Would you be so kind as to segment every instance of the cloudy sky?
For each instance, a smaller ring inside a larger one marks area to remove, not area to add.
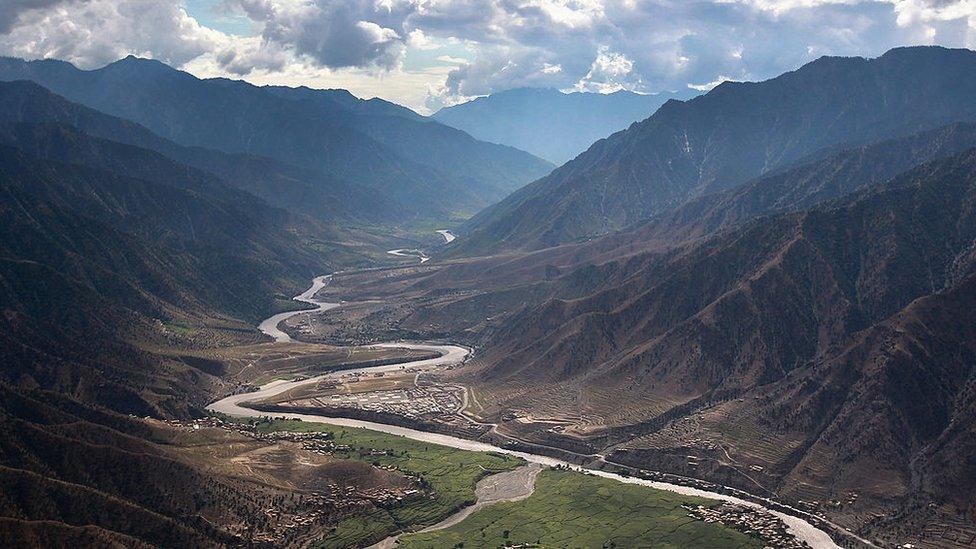
[[[382,97],[425,112],[475,96],[515,87],[534,86],[605,92],[626,89],[647,93],[688,88],[706,89],[725,79],[762,79],[784,72],[824,54],[876,56],[897,45],[932,44],[976,49],[976,0],[302,0],[0,0],[0,53],[25,58],[59,57],[85,68],[97,68],[129,54],[155,58],[202,77],[229,76],[254,82],[346,88],[363,97]]]

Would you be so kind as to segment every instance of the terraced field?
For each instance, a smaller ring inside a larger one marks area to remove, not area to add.
[[[690,517],[681,504],[716,505],[715,501],[689,497],[569,471],[552,469],[541,472],[537,479],[535,492],[528,498],[517,502],[496,504],[475,513],[459,524],[443,530],[402,536],[398,547],[405,549],[443,548],[447,547],[490,548],[506,546],[585,548],[634,547],[677,548],[681,547],[712,548],[757,548],[763,546],[759,540],[717,524],[703,522]]]

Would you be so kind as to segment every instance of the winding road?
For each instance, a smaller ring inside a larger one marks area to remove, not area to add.
[[[469,451],[496,452],[520,457],[529,463],[544,466],[561,466],[582,470],[579,466],[555,458],[507,449],[481,442],[393,425],[353,419],[304,414],[271,414],[246,407],[247,403],[271,397],[295,388],[316,383],[327,378],[344,374],[366,372],[380,372],[413,368],[456,365],[465,361],[470,354],[470,350],[461,346],[420,343],[390,342],[373,346],[425,350],[440,353],[439,357],[412,362],[339,371],[298,381],[275,380],[254,392],[231,395],[208,405],[208,410],[236,417],[252,417],[258,415],[280,418],[298,418],[303,421],[366,429],[402,436],[410,439]],[[679,485],[624,476],[600,470],[586,469],[587,473],[631,484],[637,484],[684,495],[720,500],[765,510],[781,519],[793,535],[816,549],[839,549],[827,533],[798,517],[763,507],[758,504],[732,496]],[[312,286],[294,299],[319,306],[317,309],[282,313],[265,320],[260,326],[261,331],[281,342],[288,342],[292,339],[277,328],[278,323],[297,314],[306,314],[334,308],[341,304],[315,301],[314,294],[327,284],[330,276],[321,276],[314,279]]]

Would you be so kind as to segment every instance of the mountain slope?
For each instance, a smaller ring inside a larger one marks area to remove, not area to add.
[[[959,124],[905,138],[857,148],[745,185],[743,195],[731,193],[702,223],[678,228],[679,239],[666,243],[667,231],[642,227],[587,242],[532,252],[459,260],[384,276],[368,286],[356,275],[348,286],[340,276],[334,290],[354,299],[383,301],[391,295],[409,296],[409,304],[371,312],[372,323],[393,327],[372,335],[351,317],[350,335],[460,338],[480,350],[468,369],[455,375],[477,395],[479,416],[499,423],[498,432],[525,441],[585,453],[610,453],[610,459],[637,467],[705,478],[798,504],[862,533],[893,543],[919,538],[926,524],[957,524],[963,533],[975,531],[969,482],[952,483],[953,475],[972,476],[971,437],[974,364],[970,318],[976,270],[976,157],[971,124]],[[936,157],[886,180],[886,170]],[[811,207],[805,200],[828,199]]]
[[[951,513],[973,507],[972,497],[950,485],[936,463],[972,473],[966,427],[972,423],[973,358],[966,310],[971,308],[976,240],[976,150],[926,164],[882,184],[807,211],[759,219],[723,234],[662,254],[641,254],[564,275],[564,281],[587,277],[594,289],[545,300],[511,317],[488,337],[475,385],[480,400],[498,403],[491,410],[531,410],[534,417],[573,418],[573,428],[531,435],[541,442],[626,448],[613,458],[642,467],[703,475],[799,500],[825,502],[861,493],[860,512],[914,513],[921,489],[936,495],[935,501],[951,501]],[[741,466],[760,467],[744,479],[720,452],[724,446]],[[687,455],[698,455],[720,464],[689,470]],[[858,528],[877,527],[862,520]],[[525,429],[514,422],[505,429]]]
[[[846,58],[822,58],[792,72],[761,83],[724,83],[703,96],[684,102],[670,101],[648,119],[593,145],[587,152],[476,216],[465,225],[466,238],[458,240],[457,253],[471,255],[506,249],[536,249],[612,231],[677,206],[692,197],[723,190],[818,153],[906,135],[955,122],[976,119],[976,107],[970,99],[976,91],[976,52],[930,47],[893,49],[878,59]]]
[[[387,195],[396,205],[383,211],[389,219],[402,220],[433,215],[443,217],[458,212],[474,212],[521,185],[546,173],[552,166],[520,151],[474,140],[462,132],[396,112],[391,115],[390,105],[356,101],[353,109],[348,98],[336,99],[336,92],[303,89],[259,88],[243,82],[223,79],[201,80],[157,62],[130,57],[94,71],[81,71],[67,63],[55,61],[26,62],[5,57],[0,64],[0,80],[33,80],[70,100],[139,123],[163,137],[183,145],[215,149],[233,154],[244,153],[267,157],[313,173],[322,173]],[[454,159],[458,153],[478,159],[470,170],[460,170],[457,161],[445,165],[445,158]]]
[[[622,91],[609,94],[589,93],[563,93],[555,89],[523,88],[499,92],[458,105],[444,108],[434,114],[433,118],[445,124],[462,130],[481,140],[513,146],[560,165],[572,159],[596,141],[649,116],[669,99],[687,99],[697,94],[692,92],[645,95]]]
[[[166,324],[238,327],[267,316],[279,291],[297,291],[310,277],[330,270],[349,253],[291,225],[293,217],[223,183],[211,175],[175,163],[151,151],[97,139],[65,126],[19,124],[0,129],[0,195],[0,234],[0,308],[3,312],[3,375],[6,379],[66,392],[131,413],[184,415],[190,407],[205,404],[207,388],[193,368],[166,362],[134,348],[130,342],[150,343],[170,337]],[[320,253],[325,244],[335,249],[335,253]]]
[[[793,211],[799,211],[882,182],[914,166],[940,158],[955,155],[976,146],[976,123],[958,123],[933,130],[846,150],[753,180],[726,191],[708,194],[690,201],[619,234],[610,235],[600,246],[616,243],[622,246],[636,241],[671,246],[735,227],[758,217]]]

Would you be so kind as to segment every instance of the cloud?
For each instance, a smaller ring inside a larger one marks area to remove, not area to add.
[[[64,2],[64,0],[5,0],[0,6],[0,33],[8,32],[19,20],[21,14],[26,12],[47,9]]]
[[[300,56],[305,56],[327,68],[338,68],[371,66],[388,70],[397,67],[401,61],[407,39],[398,30],[380,24],[385,12],[379,4],[373,5],[367,2],[326,1],[312,2],[301,2],[281,0],[240,0],[240,6],[251,19],[263,25],[262,37],[265,43],[276,48],[293,51]]]
[[[574,90],[587,92],[610,93],[625,89],[631,89],[640,87],[640,79],[634,75],[634,62],[622,53],[611,51],[608,46],[600,46],[595,59],[586,75],[573,86]]]
[[[299,76],[317,82],[335,82],[427,109],[513,87],[538,86],[605,92],[623,89],[646,92],[692,88],[705,89],[722,80],[762,79],[793,69],[822,55],[875,56],[896,45],[929,44],[976,48],[976,0],[585,0],[211,0],[251,24],[250,35],[240,36],[201,25],[185,8],[182,0],[0,0],[0,52],[23,57],[60,57],[91,68],[129,54],[150,56],[206,76],[227,75],[262,81],[294,82]]]
[[[693,89],[698,91],[705,92],[709,91],[724,82],[730,81],[734,81],[734,79],[727,76],[721,75],[713,81],[701,84],[688,83],[687,86],[689,89]]]
[[[452,64],[461,65],[469,63],[469,60],[463,58],[446,55],[437,56],[437,60],[445,63]]]
[[[113,0],[75,0],[46,3],[47,8],[36,8],[20,11],[15,24],[7,32],[0,35],[0,48],[5,54],[28,58],[51,57],[69,60],[83,67],[100,66],[130,54],[152,57],[178,66],[220,46],[227,39],[223,34],[199,25],[178,3],[168,0],[117,1]]]

